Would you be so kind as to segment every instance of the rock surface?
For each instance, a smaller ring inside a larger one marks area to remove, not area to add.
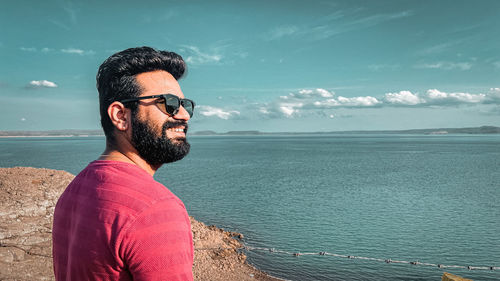
[[[444,274],[442,276],[442,281],[472,281],[474,280],[470,279],[463,278],[459,276],[454,275],[450,273],[444,272]]]
[[[59,196],[74,177],[69,172],[23,167],[0,168],[0,232],[0,280],[54,280],[52,267],[51,246],[51,233],[52,219],[55,205]],[[195,254],[193,272],[195,280],[277,280],[245,263],[246,257],[239,249],[243,246],[235,237],[243,237],[238,233],[225,231],[214,226],[207,226],[191,217]]]

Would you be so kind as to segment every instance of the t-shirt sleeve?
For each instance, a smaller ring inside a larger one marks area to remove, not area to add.
[[[193,280],[192,270],[193,260],[193,247],[192,236],[189,218],[184,206],[173,200],[165,200],[154,205],[141,213],[131,224],[125,231],[123,238],[120,244],[120,254],[128,270],[131,274],[134,280],[139,281],[146,280],[150,281],[159,280]]]

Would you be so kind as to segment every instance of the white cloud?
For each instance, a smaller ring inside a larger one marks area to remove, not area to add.
[[[285,96],[281,96],[277,99],[269,103],[257,105],[258,112],[270,118],[278,118],[283,117],[290,118],[312,113],[318,115],[327,117],[332,115],[331,110],[335,108],[371,107],[376,106],[383,103],[376,98],[371,96],[357,97],[341,97],[335,98],[335,93],[321,88],[314,89],[303,89]]]
[[[260,106],[262,107],[259,107],[258,111],[261,113],[266,115],[270,114],[270,111],[264,106]]]
[[[87,55],[92,55],[96,53],[92,50],[88,50],[88,51],[80,49],[72,48],[68,48],[66,49],[61,49],[61,52],[69,54]]]
[[[448,93],[442,92],[436,89],[431,89],[427,91],[427,96],[430,103],[479,103],[484,102],[487,98],[487,94],[480,94],[460,93],[462,92],[454,93]]]
[[[60,50],[64,53],[75,54],[83,55],[85,52],[84,50],[78,49],[70,48],[68,49],[62,49]]]
[[[373,64],[368,66],[369,69],[375,71],[379,71],[383,69],[395,70],[399,68],[400,66],[397,64]]]
[[[281,96],[267,103],[255,103],[247,106],[242,112],[241,117],[246,118],[250,116],[261,116],[267,118],[292,118],[308,116],[314,116],[324,118],[350,117],[346,115],[339,114],[339,110],[341,111],[353,109],[370,108],[399,107],[403,106],[410,108],[435,107],[448,107],[486,105],[500,105],[500,88],[491,88],[488,93],[445,92],[434,89],[430,89],[421,94],[405,90],[386,94],[379,97],[373,96],[357,96],[351,97],[337,96],[332,92],[319,88],[315,89],[303,89]],[[212,115],[216,115],[218,111],[213,110]],[[220,112],[221,118],[227,116]],[[208,115],[208,112],[202,115]]]
[[[299,102],[293,102],[289,103],[281,103],[277,106],[279,106],[279,111],[284,114],[284,116],[288,117],[292,117],[295,114],[299,113],[299,108],[301,108],[305,105],[303,103]]]
[[[298,98],[300,97],[305,98],[309,98],[313,96],[316,96],[325,98],[329,98],[333,97],[335,93],[321,88],[318,88],[313,90],[311,89],[303,89],[298,91],[298,94],[300,95],[294,95],[292,92],[290,95],[291,97],[295,97],[294,96]]]
[[[299,30],[299,28],[297,26],[293,25],[282,25],[284,26],[279,26],[273,29],[269,32],[269,37],[268,39],[272,40],[281,38],[283,37],[292,35],[298,32]]]
[[[375,97],[368,96],[362,97],[356,97],[348,98],[340,96],[336,99],[342,106],[353,107],[368,107],[375,106],[381,103],[382,102],[378,101]]]
[[[43,49],[38,49],[34,47],[20,47],[19,49],[26,52],[39,52],[39,51],[43,53],[47,53],[53,51],[53,49],[47,47],[41,48]]]
[[[19,119],[24,122],[25,120],[26,122],[26,118],[22,117],[24,118]]]
[[[412,105],[416,105],[421,103],[425,103],[425,100],[421,99],[418,95],[414,94],[413,94],[409,91],[401,91],[397,93],[386,93],[384,97],[385,101],[386,101],[391,104]]]
[[[20,50],[28,52],[36,52],[37,50],[36,48],[32,47],[20,47]]]
[[[486,103],[496,103],[500,104],[500,88],[491,88],[490,91],[487,96],[487,100]]]
[[[469,62],[452,62],[440,61],[442,62],[430,63],[425,63],[416,65],[415,68],[430,69],[435,69],[452,70],[456,69],[464,71],[466,70],[470,70],[472,68],[472,64]]]
[[[220,108],[209,106],[205,106],[201,105],[197,107],[201,115],[208,117],[215,117],[226,120],[231,119],[240,115],[240,112],[235,110],[225,110]]]
[[[316,101],[312,103],[316,108],[325,108],[346,107],[348,108],[353,107],[371,107],[376,106],[383,103],[376,98],[371,96],[357,97],[346,97],[340,96],[337,98],[333,98],[327,99],[320,101]]]
[[[315,90],[317,91],[316,92],[322,96],[323,97],[328,98],[333,97],[334,93],[332,93],[324,89],[319,88]]]
[[[354,9],[350,10],[337,10],[332,14],[317,18],[313,22],[297,25],[283,25],[272,28],[265,35],[267,40],[275,40],[292,36],[300,37],[304,37],[308,39],[319,40],[326,39],[338,34],[344,33],[371,27],[389,21],[395,20],[413,15],[413,11],[402,11],[389,14],[375,14],[367,16],[363,14],[362,9]]]
[[[461,93],[450,93],[449,96],[449,98],[455,99],[458,101],[468,103],[479,103],[484,101],[486,97],[486,95],[484,94],[479,94]]]
[[[28,85],[29,88],[40,88],[44,87],[49,88],[55,88],[59,86],[55,83],[50,81],[44,80],[32,80],[34,81],[30,81]]]
[[[340,104],[337,100],[332,98],[333,99],[329,99],[321,101],[315,101],[313,104],[317,107],[324,107],[322,108],[335,107],[340,105]]]
[[[401,91],[397,93],[388,93],[384,95],[385,106],[393,105],[416,106],[443,106],[452,105],[454,106],[459,105],[487,103],[491,103],[496,101],[494,90],[489,91],[492,93],[485,94],[481,93],[475,94],[459,92],[449,93],[440,91],[436,89],[428,89],[424,95],[419,95],[418,93],[414,94],[409,91]]]
[[[461,40],[456,40],[442,43],[435,45],[430,46],[423,49],[417,52],[418,56],[419,55],[425,56],[435,54],[442,53],[449,50],[450,48],[459,44],[463,44],[463,42],[467,40],[463,39],[459,39]]]
[[[220,63],[223,57],[220,53],[216,52],[210,53],[206,52],[202,52],[199,48],[195,46],[183,45],[182,47],[186,49],[186,50],[189,54],[186,59],[186,62],[189,63],[196,65],[215,63]]]
[[[447,97],[447,94],[443,92],[439,91],[436,89],[431,89],[427,91],[427,93],[428,97],[432,99],[442,99]]]
[[[296,110],[292,107],[288,106],[280,106],[280,108],[279,108],[284,115],[288,117],[291,117]]]

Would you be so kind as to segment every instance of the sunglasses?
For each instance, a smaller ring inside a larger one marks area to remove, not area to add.
[[[182,99],[175,95],[171,94],[163,94],[161,95],[156,95],[139,97],[135,98],[126,99],[119,101],[124,104],[131,102],[135,102],[141,100],[154,98],[158,98],[157,102],[159,105],[159,109],[163,112],[171,116],[173,116],[177,114],[181,105],[188,113],[191,118],[193,116],[195,104],[193,100],[187,99]]]

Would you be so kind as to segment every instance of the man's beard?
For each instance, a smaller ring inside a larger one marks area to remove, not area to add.
[[[190,149],[190,145],[185,138],[177,138],[174,142],[165,135],[168,128],[183,126],[185,126],[184,132],[187,133],[188,124],[184,121],[167,121],[163,124],[160,137],[146,122],[141,122],[136,116],[132,116],[132,143],[139,154],[145,161],[151,165],[156,166],[163,164],[177,161],[185,157],[188,153]]]

